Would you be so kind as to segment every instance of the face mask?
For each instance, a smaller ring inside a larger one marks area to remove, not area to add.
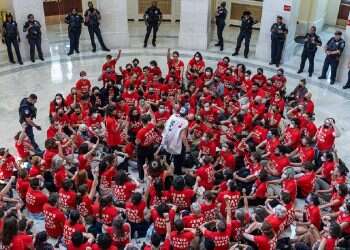
[[[63,103],[62,102],[62,99],[56,99],[56,103],[59,104]]]
[[[204,141],[207,141],[207,137],[203,136],[201,139]]]
[[[225,147],[223,147],[222,150],[222,152],[227,152],[227,148]]]
[[[134,92],[132,90],[128,90],[128,94],[132,94]]]
[[[164,108],[160,108],[159,111],[160,113],[164,113],[165,111],[165,109]]]
[[[211,74],[211,72],[205,72],[206,77],[207,76],[210,76]]]
[[[205,112],[206,111],[209,111],[211,109],[208,107],[204,107]]]
[[[84,80],[86,79],[86,76],[83,76],[79,79]]]
[[[343,206],[342,205],[339,209],[340,211],[346,213],[347,211],[347,209]]]
[[[98,115],[97,113],[93,113],[92,116],[93,119],[95,119],[99,116]]]
[[[195,57],[195,60],[198,61],[200,60],[200,57]]]

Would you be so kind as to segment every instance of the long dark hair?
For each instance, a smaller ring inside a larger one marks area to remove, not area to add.
[[[120,238],[124,237],[125,233],[123,229],[124,221],[119,215],[118,217],[114,219],[112,225],[114,233],[115,231],[116,236]]]
[[[7,218],[6,218],[4,222],[2,236],[2,241],[3,245],[8,246],[11,244],[12,240],[18,233],[18,223],[16,218],[12,216]]]

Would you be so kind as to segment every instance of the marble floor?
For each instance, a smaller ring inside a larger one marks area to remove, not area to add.
[[[0,136],[0,146],[9,147],[13,152],[13,137],[20,127],[18,123],[18,105],[21,99],[33,92],[40,96],[37,104],[38,110],[38,123],[42,125],[43,131],[36,133],[39,143],[43,146],[48,120],[48,104],[57,92],[66,94],[78,78],[80,70],[86,70],[94,85],[101,85],[97,80],[106,54],[101,52],[95,53],[90,52],[90,45],[85,29],[82,35],[81,48],[82,53],[70,57],[66,56],[68,46],[66,36],[66,26],[55,25],[48,27],[48,34],[50,42],[50,50],[51,56],[44,62],[38,62],[34,64],[26,62],[24,66],[8,65],[4,49],[0,49]],[[334,117],[342,133],[341,137],[337,139],[337,147],[344,161],[350,164],[350,155],[346,154],[349,147],[350,127],[348,121],[350,117],[350,92],[342,91],[340,82],[332,87],[326,82],[316,79],[317,72],[313,78],[308,78],[308,86],[313,94],[313,98],[316,104],[316,120],[319,125],[327,117]],[[144,26],[140,23],[130,23],[131,47],[123,50],[123,55],[118,65],[124,65],[135,57],[138,57],[143,65],[154,59],[158,61],[165,71],[167,47],[176,48],[179,24],[164,23],[160,30],[157,48],[141,49],[143,38]],[[219,53],[214,45],[216,34],[214,29],[212,43],[207,51],[203,52],[207,65],[214,66],[219,58],[231,55],[238,30],[234,27],[228,27],[225,34],[225,39],[228,43],[224,51]],[[292,89],[304,75],[295,74],[300,58],[300,48],[294,56],[287,61],[283,66],[288,77],[288,89]],[[258,67],[262,66],[269,75],[273,74],[276,69],[265,62],[261,62],[253,57],[249,59],[239,57],[231,58],[234,63],[245,63],[253,72]],[[178,49],[185,63],[193,55],[194,51]],[[330,27],[320,34],[325,42],[334,32],[334,28]],[[319,51],[316,58],[316,72],[321,67],[323,58],[322,52]],[[258,35],[258,31],[254,31],[252,42],[253,51]]]

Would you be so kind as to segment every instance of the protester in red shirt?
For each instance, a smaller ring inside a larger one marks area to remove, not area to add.
[[[131,226],[131,235],[134,235],[134,233],[137,229],[139,237],[144,237],[146,234],[148,226],[148,222],[145,219],[145,213],[146,203],[142,198],[142,194],[138,192],[135,192],[131,197],[130,201],[125,203],[126,215],[127,219]]]
[[[80,222],[80,216],[78,211],[76,210],[71,210],[69,214],[69,219],[66,220],[64,226],[63,235],[64,239],[64,243],[67,245],[69,244],[72,238],[72,235],[76,232],[84,233],[86,231],[85,226],[85,225]]]
[[[131,228],[130,224],[123,220],[123,218],[119,216],[114,219],[111,227],[107,227],[106,229],[106,233],[110,235],[112,239],[114,245],[118,247],[118,249],[123,249],[130,241],[131,243]]]
[[[181,219],[177,219],[174,223],[175,231],[172,231],[170,235],[170,239],[173,250],[185,250],[189,249],[192,241],[195,237],[195,229],[189,230],[191,229],[185,229],[183,221]]]
[[[39,189],[40,187],[39,179],[37,178],[33,178],[30,182],[30,186],[27,193],[26,194],[26,199],[25,197],[26,204],[28,211],[34,215],[41,215],[43,211],[43,207],[46,202],[48,201],[48,197]]]
[[[58,195],[55,193],[51,193],[48,199],[48,202],[43,206],[43,210],[45,221],[45,229],[48,235],[53,238],[57,239],[63,235],[63,229],[65,220],[65,216],[64,214],[59,207],[58,202]]]
[[[91,86],[91,82],[85,77],[87,77],[87,73],[85,71],[81,71],[80,74],[80,79],[76,82],[75,87],[77,91],[78,96],[80,97],[84,95],[86,95],[90,92]]]

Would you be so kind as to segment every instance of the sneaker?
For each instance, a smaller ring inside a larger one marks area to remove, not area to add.
[[[222,47],[220,47],[220,51],[223,51],[225,49]]]
[[[300,68],[297,72],[297,74],[299,74],[303,72]]]

